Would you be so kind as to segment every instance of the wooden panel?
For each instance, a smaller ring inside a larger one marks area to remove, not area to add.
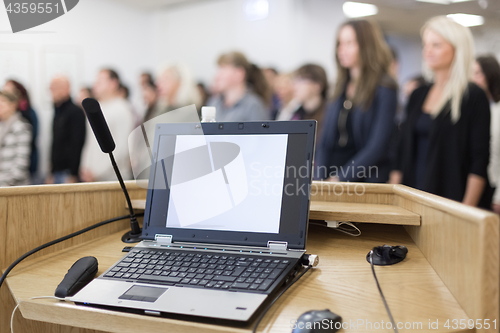
[[[42,244],[104,220],[129,213],[123,206],[124,197],[118,182],[105,183],[66,185],[49,185],[26,187],[0,188],[0,204],[7,208],[1,210],[0,217],[0,229],[3,225],[4,230],[0,237],[9,240],[8,245],[0,257],[0,268],[7,266],[24,253]],[[122,230],[131,223],[127,220],[123,220],[99,228],[82,235],[46,249],[34,256],[40,256],[99,236]],[[131,198],[146,198],[146,190],[139,187],[133,182],[126,182]],[[7,218],[2,218],[2,213]],[[7,244],[4,240],[3,245]]]
[[[421,250],[448,288],[471,318],[495,320],[499,318],[499,233],[499,223],[498,216],[492,213],[464,205],[422,192],[404,187],[394,187],[397,194],[397,202],[401,207],[422,215],[421,227],[406,226],[406,230]]]
[[[420,225],[420,216],[407,210],[397,206],[378,204],[350,203],[338,202],[316,201],[311,201],[309,219],[337,221],[364,222],[401,225],[412,225],[416,226]]]
[[[118,182],[108,183],[91,183],[0,188],[0,269],[4,269],[20,256],[26,252],[42,244],[52,240],[109,218],[127,214],[122,204],[124,197]],[[37,254],[33,255],[34,258],[77,244],[129,227],[129,221],[125,220],[104,226],[44,250]],[[14,306],[8,308],[2,297],[0,316],[0,332],[7,332],[10,324],[10,313]],[[126,182],[132,198],[146,198],[146,190],[139,187],[133,182]],[[6,289],[5,284],[0,291],[1,296]],[[57,332],[48,328],[45,332]]]
[[[318,254],[320,258],[320,265],[308,273],[274,305],[259,327],[259,332],[291,332],[291,323],[307,310],[328,308],[343,317],[345,322],[361,320],[373,323],[387,322],[388,318],[365,257],[373,246],[383,244],[402,244],[409,248],[408,258],[398,265],[376,268],[382,288],[397,322],[422,323],[422,327],[399,332],[418,332],[427,331],[429,319],[441,322],[441,328],[435,332],[457,332],[461,330],[448,330],[442,326],[448,318],[469,319],[466,314],[434,271],[418,248],[401,226],[365,224],[361,226],[363,235],[359,237],[350,237],[334,230],[318,226],[311,226],[308,239],[308,252]],[[141,327],[141,331],[154,332],[164,332],[167,326],[169,332],[248,332],[249,328],[240,329],[223,326],[196,323],[87,308],[53,300],[27,300],[30,296],[51,294],[68,268],[75,260],[87,254],[98,257],[100,274],[123,255],[119,232],[104,239],[32,260],[23,264],[8,280],[8,285],[21,303],[22,314],[26,318],[112,332],[137,332],[137,327]],[[346,329],[342,332],[365,332],[374,330],[358,327]],[[393,332],[390,330],[375,330],[383,332]]]

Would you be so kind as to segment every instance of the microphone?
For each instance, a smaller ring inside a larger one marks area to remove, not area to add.
[[[89,122],[100,147],[103,152],[109,154],[112,165],[125,196],[129,208],[131,224],[131,230],[122,236],[122,241],[126,243],[133,243],[140,242],[141,240],[142,231],[140,227],[133,209],[130,198],[122,177],[112,153],[116,146],[108,126],[105,119],[98,101],[92,98],[87,98],[82,101],[82,103],[85,113]]]

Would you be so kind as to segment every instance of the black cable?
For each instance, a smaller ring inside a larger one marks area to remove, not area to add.
[[[130,218],[130,214],[106,220],[93,225],[75,232],[44,244],[24,254],[11,264],[3,274],[0,278],[0,288],[7,276],[13,268],[23,260],[33,254],[43,249],[61,242],[79,235],[94,229],[101,226],[117,221]],[[139,215],[143,215],[142,213]]]
[[[256,333],[258,327],[260,323],[266,314],[269,310],[280,297],[308,271],[313,266],[309,265],[308,265],[302,273],[295,279],[284,289],[280,292],[266,308],[261,314],[257,320],[256,321],[253,328],[252,333]]]
[[[389,308],[387,303],[380,286],[375,272],[373,261],[372,256],[373,258],[373,250],[371,250],[370,253],[370,259],[371,269],[377,286],[382,299],[385,307],[390,319],[395,333],[398,333],[398,331],[391,312]]]

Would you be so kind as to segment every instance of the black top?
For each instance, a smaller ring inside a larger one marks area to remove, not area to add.
[[[425,113],[421,112],[417,120],[415,128],[415,139],[416,143],[415,152],[416,159],[415,178],[415,187],[422,190],[424,185],[425,173],[427,160],[427,156],[429,145],[429,135],[432,125],[433,120],[430,114]]]
[[[490,109],[488,100],[483,90],[474,84],[470,83],[462,99],[460,119],[456,123],[452,123],[449,102],[431,123],[428,139],[428,149],[426,155],[425,169],[421,185],[421,189],[434,194],[458,201],[462,201],[465,193],[468,175],[474,174],[484,178],[488,187],[487,167],[489,162],[490,128]],[[417,167],[418,136],[417,125],[422,112],[423,104],[432,85],[425,85],[415,90],[408,101],[406,121],[402,124],[398,146],[397,169],[403,172],[403,184],[417,188],[417,182],[414,175]],[[479,206],[489,208],[491,203],[490,192],[485,190]]]
[[[85,141],[85,136],[86,128],[84,112],[69,99],[56,108],[55,106],[55,111],[53,123],[53,138],[51,156],[52,172],[69,170],[72,176],[78,176],[82,149]]]

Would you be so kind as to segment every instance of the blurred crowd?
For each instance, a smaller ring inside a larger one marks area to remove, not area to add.
[[[403,184],[468,204],[500,212],[500,65],[493,55],[475,56],[474,43],[470,30],[448,18],[440,16],[429,20],[421,29],[423,70],[398,88],[399,62],[397,52],[389,47],[376,23],[365,20],[348,20],[339,29],[334,46],[337,71],[334,85],[329,83],[325,69],[318,64],[308,63],[291,72],[280,72],[274,68],[261,68],[238,51],[219,55],[216,74],[209,86],[197,81],[189,67],[182,63],[169,63],[156,73],[142,73],[139,79],[145,109],[137,111],[129,100],[129,90],[114,69],[106,68],[99,72],[92,87],[83,87],[75,101],[71,97],[71,84],[65,76],[53,77],[50,86],[54,109],[49,173],[40,177],[37,143],[39,124],[27,92],[22,83],[12,80],[7,81],[0,92],[0,186],[52,183],[107,181],[116,180],[112,166],[100,150],[81,109],[81,101],[88,97],[96,98],[100,103],[116,144],[115,158],[121,170],[130,170],[127,139],[132,129],[157,116],[187,105],[216,106],[216,120],[221,122],[274,120],[279,121],[314,119],[318,123],[314,178],[320,180]]]

